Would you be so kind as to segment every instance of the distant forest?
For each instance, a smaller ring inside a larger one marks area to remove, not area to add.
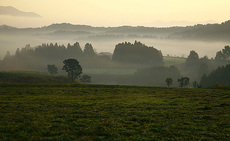
[[[47,64],[56,64],[59,66],[61,66],[63,60],[70,58],[73,58],[79,60],[84,68],[106,68],[132,67],[153,66],[163,66],[163,57],[160,51],[152,47],[148,47],[140,42],[135,41],[135,44],[127,43],[128,42],[118,44],[115,48],[113,55],[111,55],[104,53],[97,54],[94,49],[92,45],[86,42],[84,49],[81,48],[78,42],[72,45],[68,44],[66,48],[64,45],[58,45],[57,43],[43,44],[33,48],[29,45],[28,45],[20,50],[19,47],[16,51],[14,55],[10,55],[8,51],[1,63],[1,70],[38,70],[42,71]]]
[[[230,37],[230,21],[227,21],[220,24],[205,24],[207,25],[198,24],[193,26],[179,27],[158,28],[154,27],[149,27],[139,26],[135,27],[131,26],[109,27],[94,27],[86,25],[74,25],[66,23],[58,24],[53,24],[49,26],[46,26],[38,28],[18,28],[12,27],[5,25],[0,26],[0,35],[23,36],[31,36],[46,37],[59,39],[67,39],[74,36],[79,40],[82,39],[98,40],[99,39],[112,39],[137,38],[147,38],[152,39],[156,38],[161,39],[178,39],[195,40],[218,41],[229,41]]]
[[[166,86],[165,80],[169,78],[173,80],[172,86],[178,87],[178,78],[185,76],[189,78],[190,82],[190,87],[192,87],[192,83],[195,82],[203,86],[208,86],[217,84],[226,85],[230,85],[230,82],[226,80],[227,73],[230,73],[229,66],[225,66],[230,63],[229,59],[230,57],[230,46],[225,46],[221,51],[217,51],[215,59],[210,59],[206,56],[201,58],[199,56],[195,51],[191,51],[188,57],[184,63],[170,66],[165,66],[162,52],[153,47],[147,46],[140,42],[136,41],[133,43],[128,42],[118,43],[115,47],[113,54],[105,53],[97,53],[90,43],[86,43],[83,50],[80,46],[78,42],[72,45],[68,44],[67,46],[50,43],[51,44],[43,44],[36,47],[32,47],[28,45],[21,49],[18,48],[13,56],[8,52],[0,63],[0,70],[4,71],[15,70],[47,71],[46,69],[47,65],[57,65],[60,75],[65,73],[61,69],[63,65],[63,61],[70,58],[77,59],[84,70],[91,69],[97,69],[101,70],[105,69],[116,70],[134,69],[135,73],[123,74],[98,74],[94,72],[91,72],[90,76],[92,76],[92,82],[98,84],[115,84],[134,85],[157,86]]]

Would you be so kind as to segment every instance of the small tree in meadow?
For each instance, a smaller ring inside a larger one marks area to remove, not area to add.
[[[173,79],[171,78],[167,78],[165,81],[168,87],[170,87],[172,85],[173,81]]]
[[[80,82],[89,83],[91,82],[91,77],[87,75],[82,75],[80,80],[82,81]]]
[[[194,81],[193,84],[193,88],[200,88],[202,86],[200,85],[199,85],[197,81]]]
[[[57,74],[58,72],[58,68],[54,65],[47,65],[47,69],[50,74],[53,75]]]
[[[64,65],[62,69],[63,70],[65,70],[68,74],[69,79],[70,79],[73,83],[75,79],[80,76],[82,72],[82,68],[78,61],[75,59],[68,59],[63,61]]]
[[[187,77],[180,77],[182,78],[178,79],[179,85],[179,87],[185,87],[189,85],[189,80],[191,80]]]

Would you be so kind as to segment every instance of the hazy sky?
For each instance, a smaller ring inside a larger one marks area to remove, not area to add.
[[[75,24],[85,24],[95,26],[112,26],[131,25],[135,26],[139,25],[148,26],[173,26],[177,25],[182,26],[190,24],[202,23],[215,22],[220,23],[230,19],[230,0],[0,0],[0,6],[12,6],[22,11],[29,12],[34,12],[42,16],[41,18],[31,18],[7,16],[0,15],[0,25],[5,24],[18,27],[37,27],[47,25],[54,23],[63,23],[63,22]]]

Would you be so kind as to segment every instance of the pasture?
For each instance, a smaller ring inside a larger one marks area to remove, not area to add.
[[[59,84],[0,84],[0,140],[230,140],[230,89],[198,89],[178,88],[156,87],[122,86],[100,85]]]

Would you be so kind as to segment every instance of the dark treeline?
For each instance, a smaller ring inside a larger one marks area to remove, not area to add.
[[[152,65],[153,64],[160,66],[164,65],[163,64],[163,57],[161,52],[156,49],[152,47],[149,47],[145,45],[140,42],[135,41],[134,45],[128,42],[117,44],[113,54],[113,60],[119,62],[125,63],[140,64]]]
[[[222,86],[229,86],[230,84],[230,64],[228,64],[228,65],[220,67],[219,67],[208,75],[206,75],[204,74],[201,79],[200,84],[205,87],[206,86],[215,86],[213,85]]]
[[[54,24],[47,26],[36,28],[24,28],[20,29],[4,25],[0,26],[0,34],[17,35],[40,36],[53,37],[60,38],[58,37],[65,38],[69,38],[74,36],[74,38],[79,37],[88,39],[92,38],[93,39],[112,39],[116,38],[135,37],[152,38],[178,39],[199,40],[203,40],[229,41],[230,33],[230,21],[226,21],[220,24],[204,24],[206,25],[198,24],[193,26],[181,27],[173,27],[159,28],[139,26],[135,27],[131,26],[109,27],[95,27],[84,25],[74,25],[66,23],[58,24]]]
[[[210,59],[206,56],[199,58],[199,55],[194,51],[190,51],[190,53],[185,63],[179,66],[178,65],[179,70],[183,73],[183,75],[190,77],[192,81],[195,81],[200,82],[201,86],[212,86],[218,83],[221,84],[226,85],[230,84],[224,79],[230,79],[229,78],[227,74],[222,74],[224,72],[219,70],[222,69],[220,68],[224,69],[226,65],[230,64],[230,48],[229,46],[225,46],[222,50],[217,52],[215,58]],[[228,71],[229,74],[230,72],[230,70],[226,69],[225,72],[225,73]],[[223,77],[218,77],[221,76]]]
[[[2,61],[0,66],[2,70],[35,70],[44,71],[46,64],[55,64],[60,67],[62,66],[62,61],[69,58],[73,58],[79,60],[81,64],[84,68],[107,68],[132,67],[137,68],[141,66],[150,66],[163,65],[163,60],[161,52],[152,47],[148,47],[140,42],[135,42],[134,44],[126,43],[118,44],[115,48],[114,54],[111,56],[101,53],[100,54],[96,53],[92,45],[88,43],[85,46],[83,51],[78,42],[72,45],[68,44],[66,48],[64,45],[58,45],[57,43],[53,44],[43,44],[37,47],[32,48],[28,45],[20,50],[18,47],[15,54],[11,56],[9,52],[8,52]]]
[[[60,74],[64,74],[64,71],[62,71],[63,61],[70,58],[77,59],[84,70],[91,69],[108,69],[112,70],[121,69],[135,69],[136,73],[122,74],[97,74],[91,71],[92,81],[93,83],[112,84],[140,85],[157,86],[166,86],[165,80],[168,78],[173,81],[172,86],[178,86],[177,80],[181,77],[185,76],[190,78],[190,88],[193,83],[197,85],[208,86],[218,83],[229,85],[225,79],[228,75],[219,74],[224,72],[226,73],[230,70],[220,66],[224,66],[230,63],[229,59],[230,57],[230,46],[225,46],[222,50],[217,52],[215,59],[210,59],[206,56],[200,58],[198,54],[194,51],[191,51],[185,63],[167,67],[164,66],[162,52],[152,47],[148,47],[140,42],[135,41],[133,44],[128,42],[120,43],[116,45],[113,54],[109,55],[108,53],[97,53],[91,44],[87,43],[82,50],[78,42],[72,45],[68,44],[67,46],[55,44],[43,44],[36,47],[31,47],[28,45],[21,49],[17,49],[14,55],[12,55],[8,52],[0,63],[0,70],[20,70],[47,71],[47,65],[56,65]],[[226,68],[230,68],[227,65]]]

